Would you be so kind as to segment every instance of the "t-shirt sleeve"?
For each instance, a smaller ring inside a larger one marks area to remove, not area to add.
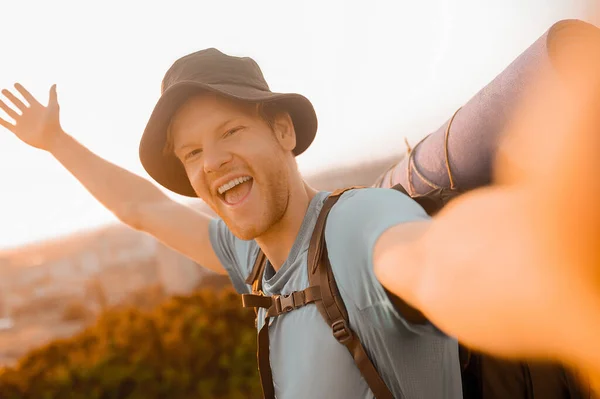
[[[325,234],[330,259],[335,277],[343,296],[351,300],[358,309],[366,314],[375,315],[370,322],[387,326],[395,324],[394,320],[398,321],[411,331],[418,333],[433,333],[437,335],[441,333],[432,323],[419,324],[411,323],[403,317],[393,305],[384,288],[378,280],[374,272],[373,261],[373,250],[378,239],[387,229],[402,223],[431,219],[419,204],[404,194],[395,190],[379,188],[370,188],[349,191],[343,194],[331,211],[327,221]]]
[[[253,241],[247,241],[241,240],[234,236],[223,221],[222,219],[213,219],[209,225],[209,235],[212,247],[215,253],[225,269],[228,273],[234,287],[238,293],[242,294],[251,292],[251,286],[245,283],[246,278],[250,273],[257,255],[258,255],[258,245]]]

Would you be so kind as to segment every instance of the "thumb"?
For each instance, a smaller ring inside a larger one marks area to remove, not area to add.
[[[49,100],[48,107],[51,108],[58,108],[57,89],[57,85],[53,84],[50,89],[49,96]]]

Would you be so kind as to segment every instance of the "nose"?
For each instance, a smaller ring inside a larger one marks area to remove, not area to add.
[[[204,161],[204,172],[207,173],[215,172],[225,165],[231,161],[233,157],[231,153],[222,149],[218,146],[211,146],[209,147],[205,147],[203,155]]]

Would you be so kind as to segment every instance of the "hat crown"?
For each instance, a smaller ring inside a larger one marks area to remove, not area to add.
[[[209,48],[189,54],[176,60],[166,73],[163,79],[161,89],[162,94],[170,87],[180,82],[197,82],[212,85],[216,84],[219,85],[225,84],[251,87],[265,91],[270,91],[269,87],[258,64],[251,58],[247,57],[238,57],[227,55],[214,48]]]

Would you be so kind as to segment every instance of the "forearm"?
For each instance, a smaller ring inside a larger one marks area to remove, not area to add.
[[[89,150],[66,133],[62,133],[57,136],[48,150],[95,198],[120,219],[129,224],[136,223],[131,219],[140,204],[163,200],[167,197],[155,186],[147,180],[103,159]]]

